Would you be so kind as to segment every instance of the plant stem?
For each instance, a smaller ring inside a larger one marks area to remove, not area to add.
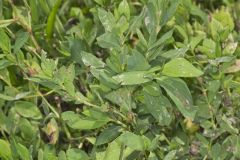
[[[37,92],[48,106],[50,109],[51,111],[52,109],[52,112],[57,116],[55,117],[60,118],[60,116],[58,112],[51,106],[52,105],[48,103],[48,102],[42,94],[41,92],[37,91]]]

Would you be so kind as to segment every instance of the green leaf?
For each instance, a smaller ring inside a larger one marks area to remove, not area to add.
[[[161,26],[165,25],[174,15],[177,9],[181,2],[181,0],[176,1],[172,0],[170,1],[163,1],[167,4],[164,6],[163,7],[164,10],[162,12],[160,23]],[[170,3],[170,5],[168,4]],[[169,8],[168,6],[169,5]]]
[[[240,139],[239,135],[232,135],[232,143],[235,148],[233,152],[234,155],[238,158],[240,158]]]
[[[67,160],[67,157],[65,152],[64,151],[60,151],[58,155],[58,160]]]
[[[17,151],[20,156],[22,160],[31,160],[32,159],[28,150],[25,146],[19,143],[17,145]]]
[[[156,34],[158,31],[157,26],[158,28],[157,15],[157,8],[155,3],[157,2],[154,3],[154,1],[149,1],[147,5],[147,14],[144,20],[145,24],[147,28],[147,30],[149,34],[154,33]]]
[[[30,2],[31,14],[31,15],[33,23],[36,23],[34,24],[38,23],[40,14],[39,11],[38,5],[38,1],[32,0],[30,0],[29,4]]]
[[[96,79],[98,79],[101,83],[101,84],[110,88],[115,89],[119,87],[118,82],[112,78],[110,74],[107,70],[103,69],[97,69],[92,67],[91,66],[90,71]]]
[[[12,154],[11,150],[10,145],[7,141],[0,139],[0,158],[2,158],[8,160],[12,160]]]
[[[132,89],[124,87],[125,88],[120,88],[117,90],[111,92],[106,95],[105,98],[112,102],[113,103],[120,106],[122,111],[128,112],[126,111],[131,111],[131,109],[135,106],[133,101],[132,98]]]
[[[13,65],[14,64],[9,61],[10,60],[3,59],[1,60],[0,61],[0,70],[8,67],[9,66]]]
[[[111,32],[114,27],[116,24],[115,18],[114,17],[112,13],[110,12],[108,12],[100,8],[98,10],[98,16],[101,22],[104,27],[106,32]]]
[[[165,34],[161,36],[161,38],[151,45],[148,50],[151,50],[155,48],[160,46],[161,45],[165,43],[163,42],[165,42],[171,38],[172,38],[173,30],[171,30],[165,33]]]
[[[165,64],[163,69],[162,72],[165,75],[173,77],[197,77],[202,75],[203,73],[203,72],[196,68],[189,62],[186,59],[182,58],[176,58]]]
[[[47,144],[45,144],[44,147],[43,156],[43,160],[57,160],[55,148],[51,147],[51,145]]]
[[[109,144],[104,156],[104,159],[102,160],[109,160],[118,159],[120,158],[121,150],[121,144],[120,144],[115,141],[113,141],[113,142]]]
[[[103,62],[98,58],[93,55],[93,54],[85,52],[82,52],[82,59],[83,63],[87,66],[89,66],[97,68],[103,68],[105,65],[105,63]]]
[[[15,98],[10,96],[6,95],[0,93],[0,98],[4,100],[11,101],[15,100]]]
[[[29,95],[31,93],[29,92],[24,92],[16,94],[16,96],[14,97],[6,95],[0,93],[0,98],[8,101],[12,101],[21,99]]]
[[[120,50],[121,42],[120,44],[120,39],[116,34],[112,33],[106,33],[102,35],[97,38],[97,41],[100,47],[105,48],[114,48]]]
[[[7,117],[0,108],[0,130],[6,130]]]
[[[223,154],[222,150],[221,145],[218,143],[217,143],[213,145],[211,149],[211,154],[210,152],[211,158],[214,160],[221,159],[223,158],[219,158],[222,156],[220,156],[222,152]]]
[[[79,114],[75,114],[75,113],[71,111],[67,111],[62,113],[62,118],[68,125],[70,127],[74,129],[84,130],[88,130],[102,127],[104,125],[110,121],[110,118],[104,113],[97,111],[93,112],[96,114],[94,115],[90,115],[84,116]]]
[[[185,53],[188,51],[188,47],[183,47],[185,48],[173,49],[168,51],[162,54],[161,53],[161,57],[168,58],[172,59],[180,57],[184,57]]]
[[[213,38],[216,40],[225,40],[229,34],[234,28],[234,22],[231,15],[230,14],[226,9],[223,8],[219,11],[218,9],[212,16],[212,20],[210,24],[211,33]]]
[[[135,85],[145,83],[151,81],[153,78],[153,74],[150,74],[146,71],[134,71],[130,72],[126,72],[119,74],[115,76],[113,76],[113,79],[120,83],[122,84],[120,85]]]
[[[144,103],[149,113],[151,113],[154,118],[161,124],[159,125],[166,125],[166,126],[170,125],[171,121],[172,121],[172,117],[170,113],[168,112],[168,108],[171,108],[171,104],[167,98],[162,95],[160,96],[152,96],[147,93],[144,93]]]
[[[16,19],[18,19],[18,21],[22,26],[24,28],[27,30],[30,30],[32,28],[31,25],[31,17],[30,13],[26,7],[14,6],[13,7],[13,17]]]
[[[186,84],[183,80],[177,78],[165,77],[157,78],[157,81],[158,79],[160,85],[164,88],[169,96],[173,101],[176,105],[178,109],[182,114],[183,116],[187,118],[194,119],[196,112],[196,107],[193,106],[193,103],[192,96]]]
[[[197,5],[194,4],[190,6],[190,13],[193,15],[200,17],[204,23],[207,23],[208,19],[208,14],[201,10]]]
[[[104,6],[105,0],[94,0],[95,2],[102,6]]]
[[[208,98],[209,102],[212,102],[216,96],[220,88],[221,84],[219,80],[211,80],[213,81],[209,81],[207,85],[207,87],[208,93],[207,91],[208,95]]]
[[[122,142],[121,143],[134,150],[143,151],[146,149],[145,142],[144,144],[144,139],[142,137],[130,132],[126,132],[122,134],[118,139],[118,141]]]
[[[139,40],[143,46],[147,48],[148,44],[142,32],[138,29],[136,29],[136,30]]]
[[[216,42],[211,39],[204,39],[203,42],[202,46],[199,45],[196,49],[201,52],[205,54],[210,58],[215,58],[216,56],[216,50],[215,52],[216,48]]]
[[[53,81],[54,79],[54,82],[58,84],[63,90],[67,91],[69,95],[74,97],[75,95],[75,87],[73,83],[75,76],[75,67],[72,63],[71,65],[67,67],[63,66],[57,71],[55,71]],[[66,75],[67,73],[67,77]]]
[[[192,50],[194,50],[197,46],[205,37],[206,36],[200,35],[199,36],[193,37],[190,38],[190,44],[189,44]]]
[[[108,74],[105,72],[100,72],[99,75],[99,79],[102,84],[113,89],[115,89],[119,87],[118,83],[119,84],[116,80],[115,80]],[[92,72],[92,69],[91,70]]]
[[[106,121],[110,120],[107,113],[104,112],[100,110],[91,108],[87,108],[89,109],[85,109],[82,113],[87,116],[90,117],[97,119],[108,120]]]
[[[114,52],[112,53],[111,54],[107,60],[106,58],[106,63],[107,65],[113,72],[118,73],[122,72],[123,70],[123,66],[124,66],[126,62],[127,56],[124,52],[124,54],[121,54]]]
[[[123,34],[129,27],[129,23],[126,17],[125,16],[121,16],[119,20],[117,21],[116,30],[118,32],[115,32],[119,35],[123,35]]]
[[[222,52],[223,55],[233,55],[235,52],[237,48],[238,44],[238,42],[229,42],[229,44],[228,42]]]
[[[89,156],[82,150],[80,149],[74,148],[70,148],[72,149],[68,149],[66,152],[67,158],[67,160],[90,160]]]
[[[125,15],[128,20],[130,19],[130,10],[127,0],[122,0],[120,4],[119,5],[118,9],[118,13],[121,17],[121,15]]]
[[[142,23],[143,20],[146,12],[146,11],[145,7],[141,12],[139,16],[136,16],[130,21],[128,33],[129,33],[136,30],[137,29],[141,27]]]
[[[95,145],[100,145],[108,143],[112,141],[118,137],[121,133],[120,131],[121,127],[117,126],[111,126],[103,130],[99,136],[97,138]]]
[[[11,47],[10,40],[8,36],[4,31],[3,29],[0,29],[0,35],[1,39],[0,44],[0,48],[5,52],[10,53],[11,51]]]
[[[54,5],[54,6],[51,11],[48,17],[47,21],[46,30],[46,34],[48,39],[51,39],[53,35],[55,22],[57,14],[57,13],[62,2],[62,0],[57,0]]]
[[[53,74],[56,69],[57,69],[58,61],[59,60],[48,59],[45,54],[42,54],[41,59],[41,67],[42,71],[36,76],[43,78],[53,78]]]
[[[175,30],[178,34],[178,36],[182,39],[185,44],[188,43],[188,36],[184,28],[184,27],[177,25],[175,26]]]
[[[224,131],[226,131],[230,133],[231,134],[238,134],[239,132],[239,130],[233,126],[231,121],[224,115],[221,117],[220,123],[219,121],[220,128]]]
[[[35,136],[38,130],[37,126],[36,126],[29,121],[25,118],[21,118],[19,121],[19,129],[21,132],[22,137],[27,140],[32,140],[36,137],[34,136],[33,136],[34,134]]]
[[[22,46],[23,48],[23,46],[27,41],[29,37],[29,34],[26,32],[19,32],[21,33],[17,34],[17,38],[15,42],[14,48],[14,52],[15,54],[19,51]]]
[[[171,151],[165,156],[163,160],[173,160],[174,159],[177,152],[176,150],[173,150]]]
[[[37,119],[41,119],[42,117],[42,115],[38,107],[38,105],[37,107],[34,103],[26,101],[16,101],[14,105],[14,109],[15,109],[17,113],[24,117],[28,118]]]
[[[133,55],[132,55],[128,57],[127,68],[128,71],[142,71],[147,70],[151,67],[150,66],[146,59],[142,54],[135,50],[133,50]]]

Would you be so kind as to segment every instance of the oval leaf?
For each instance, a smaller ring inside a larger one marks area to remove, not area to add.
[[[97,68],[103,68],[105,65],[105,63],[103,62],[98,58],[93,55],[93,54],[85,52],[82,52],[82,59],[83,63],[87,66],[89,66]]]
[[[68,149],[66,153],[67,157],[68,160],[86,160],[90,159],[88,155],[83,151],[79,149],[75,148],[70,148],[72,149]]]
[[[126,132],[124,133],[120,136],[118,140],[125,145],[134,150],[142,151],[146,149],[146,146],[145,146],[143,137],[140,136],[130,132]]]
[[[167,98],[163,96],[152,96],[145,92],[144,95],[144,103],[149,113],[151,113],[154,118],[161,124],[159,125],[166,125],[166,126],[170,125],[171,121],[172,121],[172,117],[170,113],[168,112],[167,108],[171,108],[171,104]]]
[[[118,142],[113,141],[113,142],[109,144],[104,156],[104,160],[109,160],[118,159],[120,158],[121,148],[121,144],[116,143]]]
[[[176,58],[165,64],[162,73],[165,75],[173,77],[197,77],[202,75],[203,73],[203,72],[193,66],[190,62],[183,58]]]
[[[11,159],[12,155],[11,148],[10,149],[10,144],[4,140],[0,139],[0,158],[7,159]]]
[[[41,119],[42,117],[42,115],[40,111],[36,105],[34,103],[26,101],[18,101],[14,103],[16,104],[15,105],[14,108],[18,114],[19,114],[24,117],[28,118],[37,119]]]
[[[166,77],[163,77],[156,79],[159,80],[161,86],[165,89],[167,93],[176,105],[179,110],[183,115],[183,116],[187,118],[194,119],[196,113],[196,109],[193,105],[193,102],[191,94],[186,84],[183,80],[176,78]]]
[[[83,116],[79,114],[75,114],[75,113],[71,111],[66,111],[68,112],[63,112],[62,115],[63,120],[66,121],[67,125],[72,128],[75,129],[80,129],[84,130],[95,129],[101,127],[110,121],[110,118],[105,114],[99,114],[95,112],[96,116],[93,115]]]
[[[118,126],[111,126],[103,130],[99,136],[98,136],[96,141],[96,145],[100,145],[108,143],[112,141],[118,137],[121,133],[119,130],[122,128]]]
[[[114,79],[120,83],[122,84],[120,85],[135,85],[145,83],[150,81],[152,80],[151,76],[152,77],[148,72],[144,71],[134,71],[130,72],[125,72],[117,75],[112,78]]]

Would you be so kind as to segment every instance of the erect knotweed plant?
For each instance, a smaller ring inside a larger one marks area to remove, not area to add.
[[[240,138],[239,134],[240,118],[240,81],[239,76],[240,66],[238,42],[240,38],[239,34],[240,14],[240,2],[231,0],[211,0],[207,1],[193,0],[40,0],[0,0],[0,159],[7,160],[123,160],[175,160],[198,159],[229,160],[240,159]]]

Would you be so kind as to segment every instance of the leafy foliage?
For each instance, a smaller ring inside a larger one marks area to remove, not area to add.
[[[2,0],[0,5],[0,159],[7,160],[30,160],[34,159],[43,160],[145,160],[202,159],[225,160],[240,159],[240,139],[239,135],[240,115],[240,84],[239,73],[240,67],[239,42],[240,2],[231,0],[211,0],[207,1],[193,0],[81,0]]]

